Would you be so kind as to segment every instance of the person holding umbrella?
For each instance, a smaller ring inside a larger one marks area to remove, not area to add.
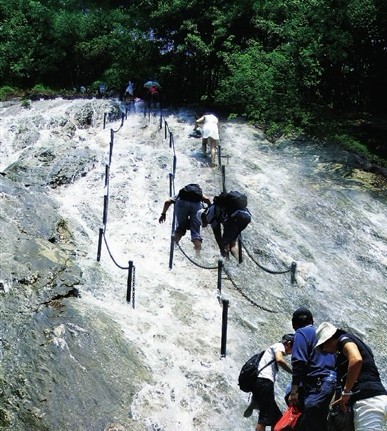
[[[161,85],[156,81],[155,81],[149,80],[151,81],[147,81],[144,85],[144,87],[148,89],[148,91],[146,97],[148,101],[148,107],[150,108],[154,106],[156,107],[159,102],[159,94],[161,87]]]

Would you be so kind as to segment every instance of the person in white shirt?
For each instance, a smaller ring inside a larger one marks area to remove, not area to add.
[[[254,409],[259,410],[258,421],[256,427],[256,431],[265,431],[266,426],[274,427],[275,423],[281,418],[282,414],[275,400],[274,389],[274,385],[279,367],[291,374],[292,370],[291,366],[284,359],[285,356],[291,354],[294,340],[294,334],[285,334],[282,338],[280,342],[274,344],[267,348],[258,365],[258,369],[259,373],[256,381],[254,390],[252,392],[252,399],[250,404],[244,412],[244,417],[250,417]]]
[[[206,151],[206,143],[210,144],[211,158],[211,165],[212,167],[216,166],[216,156],[217,144],[219,140],[218,119],[214,114],[207,113],[195,121],[195,129],[200,125],[202,125],[202,148],[205,153]]]

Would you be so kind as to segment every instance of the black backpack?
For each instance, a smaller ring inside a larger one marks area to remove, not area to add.
[[[226,209],[227,210],[232,212],[238,210],[242,209],[246,209],[247,205],[247,196],[239,191],[232,191],[228,192],[223,192],[219,195],[214,198],[214,204]]]
[[[258,370],[258,366],[260,361],[262,357],[265,352],[265,349],[250,358],[243,366],[240,372],[238,380],[238,384],[240,389],[245,392],[249,392],[253,391],[254,387],[255,387],[257,378],[260,372],[265,368],[275,362],[275,358],[266,364],[265,366]]]
[[[202,190],[198,184],[188,184],[183,188],[179,191],[178,196],[180,199],[189,201],[194,202],[199,202],[203,199],[203,195]]]

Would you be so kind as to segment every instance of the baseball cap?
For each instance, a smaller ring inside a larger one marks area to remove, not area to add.
[[[308,309],[304,307],[301,307],[294,311],[292,319],[292,324],[294,329],[298,329],[298,328],[306,326],[310,324],[313,324],[313,316],[309,309]]]
[[[293,315],[293,319],[299,319],[305,316],[304,318],[312,319],[313,321],[313,316],[310,310],[304,307],[301,307],[294,311]]]

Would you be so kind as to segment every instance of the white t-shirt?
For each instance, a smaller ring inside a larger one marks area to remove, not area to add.
[[[211,114],[207,114],[197,120],[199,124],[200,123],[203,124],[202,129],[202,138],[208,138],[210,137],[216,140],[219,140],[218,119],[215,115]]]
[[[276,352],[281,352],[285,355],[285,347],[282,341],[274,344],[267,348],[260,361],[258,366],[258,370],[262,369],[265,365],[274,359]],[[266,367],[259,373],[258,377],[268,379],[275,382],[277,371],[278,373],[278,367],[275,361]]]

